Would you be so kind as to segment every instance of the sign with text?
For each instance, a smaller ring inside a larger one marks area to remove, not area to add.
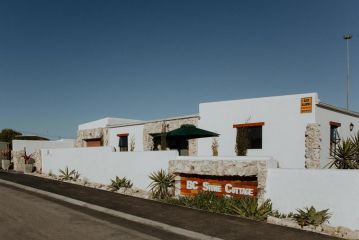
[[[312,111],[312,97],[305,97],[301,98],[301,113],[311,113]]]
[[[187,196],[196,194],[201,191],[209,191],[214,192],[217,196],[225,195],[235,197],[247,196],[251,196],[255,197],[257,194],[257,190],[258,182],[252,180],[250,181],[234,180],[222,178],[223,179],[215,178],[211,178],[208,176],[198,176],[194,177],[190,176],[181,176],[181,195]]]

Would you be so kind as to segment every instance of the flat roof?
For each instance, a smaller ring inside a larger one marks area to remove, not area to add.
[[[358,117],[359,119],[359,113],[354,111],[348,110],[344,108],[335,106],[324,102],[319,102],[316,106],[329,110],[344,114],[355,117]]]
[[[179,119],[194,118],[199,118],[199,114],[193,114],[189,115],[186,115],[171,117],[159,119],[144,121],[134,122],[130,123],[118,124],[109,124],[105,126],[108,128],[122,127],[127,126],[142,125],[148,123],[160,122],[165,121],[175,120]]]

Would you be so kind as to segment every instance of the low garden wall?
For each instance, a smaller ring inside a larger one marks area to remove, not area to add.
[[[59,175],[59,169],[64,169],[67,165],[70,170],[74,169],[80,173],[82,178],[87,178],[88,181],[92,182],[101,183],[106,185],[110,184],[110,179],[114,179],[116,176],[129,178],[135,187],[146,189],[151,182],[148,176],[154,171],[162,169],[167,169],[169,159],[175,159],[178,155],[177,151],[158,151],[136,152],[113,152],[111,147],[96,147],[92,148],[82,148],[60,149],[44,149],[41,151],[42,159],[42,169],[43,173],[49,173],[50,171],[54,174]]]
[[[267,169],[267,176],[265,197],[271,199],[273,204],[273,208],[278,210],[283,213],[296,212],[296,209],[313,206],[318,210],[328,209],[332,216],[330,219],[330,225],[337,226],[343,226],[359,230],[359,170],[346,170],[324,169],[308,170],[310,169]]]

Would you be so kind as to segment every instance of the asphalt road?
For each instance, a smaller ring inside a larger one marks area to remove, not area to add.
[[[37,195],[13,188],[0,185],[0,239],[13,240],[25,239],[28,240],[61,240],[63,239],[80,240],[84,239],[89,240],[96,240],[101,239],[105,240],[120,239],[128,239],[139,240],[146,239],[150,240],[155,239],[184,239],[179,236],[174,235],[134,223],[127,222],[123,222],[119,219],[115,219],[83,209],[79,209],[44,198]]]

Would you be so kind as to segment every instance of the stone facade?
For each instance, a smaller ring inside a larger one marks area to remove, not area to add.
[[[144,125],[143,136],[143,143],[144,151],[151,151],[153,148],[153,137],[149,134],[160,133],[161,133],[162,129],[162,125],[165,124],[167,125],[167,131],[171,131],[180,127],[184,124],[191,124],[197,126],[198,124],[198,118],[200,117],[187,117],[189,118],[185,118],[169,120],[160,121],[147,123]],[[192,139],[188,141],[189,147],[189,156],[193,156],[197,155],[197,141],[196,139]]]
[[[229,160],[200,160],[196,161],[180,160],[170,160],[169,165],[168,172],[177,175],[181,173],[190,174],[206,175],[215,176],[257,176],[258,184],[258,196],[260,197],[263,195],[265,187],[267,172],[267,161],[261,160],[246,161],[246,160],[241,161]],[[176,179],[176,195],[179,195],[180,183],[178,176]]]
[[[12,151],[12,161],[14,165],[14,170],[17,171],[23,172],[25,167],[25,161],[23,157],[23,156],[25,152],[24,150],[19,150],[21,151]],[[36,150],[35,152],[31,154],[32,160],[33,158],[33,163],[36,168],[36,172],[37,172],[41,173],[42,169],[42,163],[41,150]]]
[[[107,128],[96,128],[92,129],[88,129],[80,130],[77,132],[77,138],[75,143],[75,147],[86,147],[86,141],[84,140],[88,139],[101,138],[103,142],[103,146],[108,146],[109,143],[108,130]]]
[[[312,123],[307,125],[305,135],[305,168],[312,169],[320,168],[320,158],[321,144],[320,125],[316,123]]]

